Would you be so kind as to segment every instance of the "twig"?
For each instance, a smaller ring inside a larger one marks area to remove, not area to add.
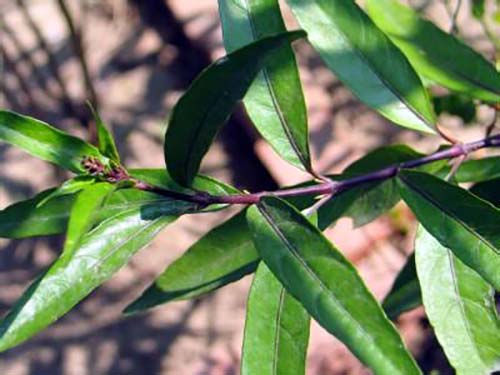
[[[138,180],[133,180],[135,188],[156,193],[166,197],[191,202],[197,203],[203,206],[214,204],[238,204],[247,205],[259,203],[262,198],[271,196],[284,198],[289,197],[307,196],[309,195],[316,196],[327,195],[333,197],[341,193],[363,184],[386,180],[397,175],[400,170],[405,169],[411,169],[434,162],[441,160],[452,159],[459,157],[465,156],[479,149],[491,147],[500,147],[500,134],[477,141],[468,143],[458,143],[447,149],[439,151],[427,156],[417,159],[389,166],[367,174],[343,180],[337,181],[329,180],[320,184],[309,186],[278,190],[273,192],[265,191],[247,194],[225,195],[216,196],[204,192],[200,192],[192,194],[186,194],[172,191],[151,185],[145,182]]]

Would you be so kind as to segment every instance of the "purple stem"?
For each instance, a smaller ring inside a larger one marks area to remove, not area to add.
[[[142,181],[136,181],[135,187],[139,189],[153,192],[171,198],[197,203],[202,205],[219,204],[241,204],[245,205],[258,203],[262,197],[271,196],[283,198],[310,195],[329,195],[333,196],[339,193],[360,185],[373,182],[385,180],[396,176],[401,169],[410,169],[441,160],[450,159],[469,154],[482,148],[491,147],[500,147],[500,134],[477,141],[463,144],[456,144],[449,148],[421,158],[389,166],[367,174],[339,181],[330,180],[323,183],[311,186],[286,189],[271,192],[265,191],[256,193],[246,194],[214,196],[204,192],[200,192],[195,194],[187,194],[175,192],[150,185]]]

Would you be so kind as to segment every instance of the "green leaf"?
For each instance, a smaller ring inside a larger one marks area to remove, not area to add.
[[[247,274],[254,272],[259,261],[259,257],[248,232],[245,216],[245,210],[224,223],[213,229],[206,234],[192,246],[179,258],[166,268],[141,296],[126,308],[124,312],[128,314],[139,312],[170,301],[195,298],[239,279]]]
[[[500,187],[500,178],[495,178],[497,179],[488,180],[474,185],[469,191],[484,200],[488,201],[494,205],[498,208],[500,208],[500,193],[499,195]]]
[[[308,136],[307,113],[298,70],[293,50],[290,45],[282,45],[273,55],[269,57],[263,69],[258,75],[245,96],[244,101],[247,112],[258,130],[279,155],[294,166],[311,170],[311,163],[308,142]],[[224,42],[227,52],[231,52],[261,38],[286,31],[277,0],[219,0],[219,11],[223,32]]]
[[[495,370],[500,370],[500,322],[495,309],[494,290],[479,275],[460,261],[451,251],[444,247],[426,231],[420,226],[416,241],[416,264],[426,313],[434,329],[436,335],[450,362],[459,374],[489,374]]]
[[[68,195],[59,195],[60,191],[56,188],[45,191],[30,199],[16,203],[0,211],[0,237],[11,238],[21,238],[62,233],[66,230],[66,225],[69,218],[70,211],[75,199],[74,194]],[[153,193],[127,188],[113,192],[99,212],[98,222],[124,210],[148,204],[161,204],[170,200]],[[182,188],[170,179],[163,169],[138,169],[129,171],[131,175],[154,185],[180,192],[193,192],[193,190]],[[196,189],[214,194],[231,194],[239,191],[231,187],[208,177],[202,176],[197,176],[193,184]],[[78,177],[63,184],[63,186],[83,187],[86,183],[80,186],[76,181],[83,181]],[[204,211],[211,211],[226,207],[225,205],[213,205],[204,209]]]
[[[327,65],[348,88],[363,102],[397,124],[413,129],[430,133],[434,133],[435,118],[430,100],[419,78],[405,57],[373,23],[354,1],[336,0],[287,0],[301,27],[307,31],[309,40]]]
[[[415,256],[413,252],[408,258],[407,261],[397,276],[388,294],[385,298],[382,305],[389,318],[394,319],[404,312],[411,310],[422,304],[420,285],[417,276],[415,262]]]
[[[433,98],[433,102],[436,114],[439,115],[445,113],[456,116],[462,119],[465,124],[469,124],[473,122],[476,118],[476,106],[472,99],[461,95],[455,94],[446,95]]]
[[[215,137],[238,103],[243,97],[257,74],[261,70],[269,56],[283,45],[305,36],[304,31],[295,31],[261,39],[218,60],[205,69],[191,85],[174,107],[166,134],[164,147],[166,164],[171,177],[181,185],[190,186],[194,177],[198,171],[202,158],[208,150]]]
[[[90,102],[86,102],[92,113],[96,126],[97,132],[98,148],[101,153],[118,164],[120,164],[120,157],[113,137],[98,113],[91,104]]]
[[[458,170],[455,175],[457,182],[479,182],[497,178],[500,178],[500,157],[495,156],[485,158],[472,160],[468,160],[463,163]]]
[[[366,4],[371,17],[377,25],[383,30],[408,58],[416,71],[422,76],[431,80],[444,87],[480,100],[496,102],[500,100],[500,75],[493,66],[482,56],[453,36],[443,31],[431,22],[421,18],[414,10],[395,0],[367,0]]]
[[[444,246],[452,250],[459,259],[477,272],[500,291],[500,210],[463,189],[430,175],[420,172],[404,170],[399,175],[400,189],[402,197],[412,210],[424,227]]]
[[[401,199],[395,179],[389,179],[384,181],[364,184],[353,188],[335,197],[325,204],[319,211],[319,228],[326,228],[341,217],[351,217],[356,227],[363,226],[388,211]],[[344,179],[361,175],[392,165],[422,157],[423,155],[404,145],[392,145],[382,147],[374,150],[352,164],[345,170],[341,176],[332,176],[333,179]]]
[[[82,238],[91,228],[95,224],[95,220],[97,216],[97,212],[101,207],[106,199],[111,193],[114,190],[115,186],[108,183],[98,183],[87,187],[80,193],[79,193],[71,210],[63,253],[73,252],[79,244]]]
[[[480,19],[484,16],[485,10],[485,0],[472,0],[472,13],[475,18]]]
[[[30,117],[21,115],[10,111],[0,110],[0,140],[7,142],[20,148],[34,156],[63,167],[77,174],[87,174],[87,172],[82,166],[82,161],[89,157],[97,158],[105,167],[109,167],[109,159],[103,156],[95,147],[80,139],[69,135],[45,123]]]
[[[124,210],[100,223],[95,229],[83,236],[77,248],[70,252],[66,252],[43,274],[31,285],[0,324],[0,351],[4,351],[24,341],[46,327],[68,311],[98,286],[108,279],[119,269],[126,264],[132,255],[148,244],[163,227],[175,220],[176,216],[164,216],[168,212],[174,212],[178,215],[189,208],[173,200],[168,207],[161,205],[151,204]]]
[[[377,374],[420,374],[419,370],[395,329],[383,312],[379,304],[367,289],[354,267],[344,257],[315,227],[294,208],[280,199],[270,197],[262,199],[260,204],[249,209],[247,215],[255,246],[266,264],[290,294],[300,301],[313,318],[350,348],[357,357]]]
[[[93,176],[77,176],[77,177],[65,181],[50,194],[45,197],[46,198],[42,200],[36,205],[39,207],[45,204],[50,200],[56,197],[59,197],[64,195],[68,195],[76,193],[85,188],[96,183],[97,179]]]
[[[263,262],[258,267],[253,281],[247,305],[247,312],[242,354],[241,375],[296,375],[305,374],[305,364],[309,335],[310,319],[308,314],[301,304],[288,293]]]
[[[65,231],[70,211],[75,199],[75,195],[65,195],[54,198],[41,205],[39,203],[47,199],[46,198],[58,190],[56,189],[50,189],[42,192],[30,199],[15,203],[0,211],[0,237],[17,239],[43,235],[48,235],[62,233]]]

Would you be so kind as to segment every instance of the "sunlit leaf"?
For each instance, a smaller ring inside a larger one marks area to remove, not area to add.
[[[68,169],[73,172],[79,174],[86,174],[87,172],[82,165],[82,161],[89,157],[97,158],[104,166],[109,166],[109,159],[102,155],[95,147],[84,141],[63,132],[43,122],[30,117],[21,115],[10,111],[0,110],[0,139],[20,148],[34,156],[50,162]]]
[[[427,78],[448,89],[482,100],[495,102],[500,101],[500,74],[485,58],[452,35],[445,32],[429,21],[422,18],[411,8],[401,4],[400,0],[367,0],[366,4],[371,17],[374,21],[406,55],[414,68],[420,75]]]
[[[242,354],[241,375],[300,375],[305,373],[305,364],[309,335],[310,317],[301,304],[290,295],[262,261],[254,277],[248,301]]]
[[[88,105],[93,115],[96,126],[97,132],[98,148],[101,153],[112,160],[119,164],[120,162],[120,157],[118,153],[116,145],[112,134],[107,128],[105,124],[98,113],[88,101]]]
[[[307,114],[298,71],[293,50],[290,45],[283,45],[268,59],[263,69],[258,75],[245,96],[244,101],[247,112],[258,130],[276,151],[279,155],[292,164],[300,168],[311,169],[311,164],[308,145]],[[227,52],[231,52],[263,37],[286,31],[277,0],[219,0],[219,10],[223,33],[224,44]]]
[[[436,177],[420,172],[406,170],[399,174],[400,189],[402,197],[410,207],[426,230],[430,233],[444,246],[448,248],[464,263],[476,271],[496,288],[500,291],[500,210],[461,188],[446,182]]]
[[[265,198],[257,205],[250,208],[247,215],[255,246],[265,263],[290,294],[300,301],[312,317],[331,333],[348,346],[357,357],[377,374],[420,374],[419,370],[395,329],[383,312],[379,304],[367,289],[354,267],[343,256],[313,225],[294,208],[279,198]]]
[[[354,1],[336,0],[287,0],[299,24],[308,34],[308,39],[327,65],[346,86],[363,102],[397,124],[413,129],[430,133],[434,132],[435,118],[430,100],[419,78],[405,57],[373,23]]]
[[[427,315],[437,337],[445,352],[448,359],[459,374],[489,374],[495,370],[500,370],[500,325],[495,306],[494,291],[490,285],[478,274],[461,262],[451,251],[444,247],[424,229],[420,226],[415,245],[417,270],[422,292],[423,301]]]

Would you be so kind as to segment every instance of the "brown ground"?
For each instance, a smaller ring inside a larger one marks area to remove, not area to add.
[[[164,231],[148,248],[137,255],[129,265],[56,324],[23,345],[0,355],[0,375],[36,375],[165,374],[169,375],[202,374],[237,374],[244,319],[246,298],[251,276],[197,301],[172,303],[139,316],[124,318],[119,314],[163,268],[210,228],[229,215],[223,213],[185,217]],[[112,126],[119,140],[119,149],[129,167],[163,167],[162,139],[166,116],[191,79],[211,59],[223,54],[215,0],[169,1],[170,8],[182,24],[159,21],[144,12],[146,2],[132,1],[130,7],[116,0],[101,2],[69,2],[77,24],[82,24],[89,68],[100,102],[101,115]],[[40,44],[15,1],[3,0],[0,4],[0,15],[37,67],[35,71],[7,31],[0,34],[6,69],[2,74],[3,106],[36,116],[71,132],[86,137],[86,113],[80,106],[87,94],[66,26],[54,2],[45,0],[27,2],[28,13],[40,29],[57,64],[59,73],[77,111],[61,107],[61,90]],[[323,173],[339,172],[346,164],[381,144],[408,142],[423,151],[431,151],[439,142],[395,127],[359,103],[329,72],[305,42],[300,42],[297,48],[309,113],[312,148],[316,165]],[[258,140],[241,113],[232,120],[206,158],[202,169],[206,173],[252,191],[301,181],[306,177],[278,159],[264,142]],[[398,223],[388,216],[360,229],[353,229],[349,220],[342,220],[326,233],[357,265],[366,282],[379,299],[384,296],[412,246],[410,235],[401,235]],[[0,310],[5,312],[19,296],[30,280],[54,259],[61,245],[61,238],[38,238],[20,241],[0,240]],[[60,182],[66,174],[11,147],[0,145],[0,203],[2,207]],[[319,327],[313,325],[307,373],[311,375],[362,374],[368,373],[342,345]],[[429,370],[434,366],[445,368],[434,340],[422,323],[423,311],[419,309],[402,317],[398,324],[410,348]],[[481,35],[479,26],[465,16],[460,21],[462,33],[489,57],[492,49]],[[446,28],[448,20],[441,6],[432,3],[428,12]],[[479,130],[470,128],[460,133],[463,140],[475,138]],[[455,130],[462,125],[456,118],[444,118],[443,122]],[[489,112],[483,108],[478,122],[487,123]],[[401,223],[411,233],[414,227],[410,218]],[[404,217],[408,211],[400,205],[397,209]]]

